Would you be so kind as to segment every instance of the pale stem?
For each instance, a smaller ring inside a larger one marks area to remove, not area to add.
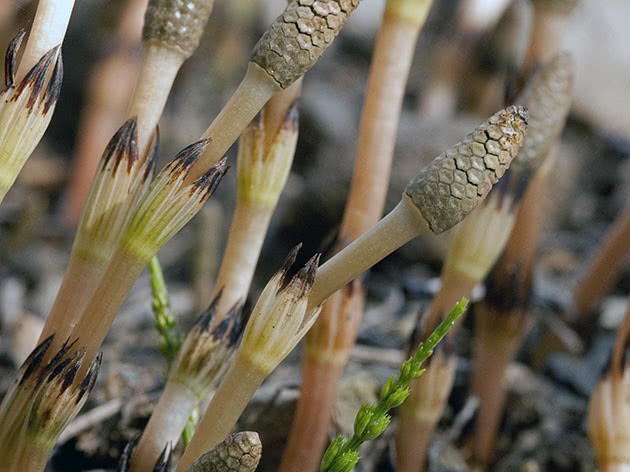
[[[141,159],[146,159],[153,136],[178,71],[186,58],[182,53],[145,41],[145,54],[136,87],[127,114],[128,118],[137,117],[138,143],[138,154]]]
[[[564,14],[546,11],[545,6],[538,6],[535,10],[534,21],[530,35],[531,41],[529,45],[523,65],[523,74],[526,76],[534,70],[537,64],[541,64],[546,62],[558,53],[565,28],[566,18]]]
[[[612,462],[607,462],[599,464],[599,468],[600,472],[630,472],[630,464],[626,463]]]
[[[199,178],[212,166],[220,160],[250,122],[272,96],[281,90],[278,84],[273,81],[261,67],[250,62],[245,76],[228,102],[203,135],[202,139],[210,139],[211,143],[192,167],[184,182],[187,185]]]
[[[104,273],[96,290],[79,318],[71,335],[72,339],[78,338],[80,346],[86,347],[87,353],[78,376],[80,379],[87,371],[92,361],[96,355],[113,321],[134,283],[141,273],[146,264],[129,253],[123,248],[118,248],[114,254],[106,272]]]
[[[313,472],[317,471],[323,453],[326,446],[330,424],[336,399],[338,382],[343,372],[344,364],[334,364],[305,356],[302,369],[304,374],[300,391],[300,399],[295,412],[288,443],[287,443],[280,468],[280,472],[292,472],[298,463],[302,472]]]
[[[31,28],[26,46],[17,72],[16,83],[19,83],[28,72],[42,57],[46,53],[63,42],[74,4],[74,0],[40,0],[37,9],[33,24]]]
[[[36,438],[26,436],[28,437],[23,438],[21,449],[17,455],[9,468],[4,470],[11,472],[32,472],[43,471],[46,465],[47,460],[53,446],[52,444],[48,448],[38,442]],[[0,472],[5,472],[1,468]]]
[[[511,344],[505,343],[494,345],[487,342],[480,342],[477,336],[472,379],[472,389],[479,399],[479,409],[477,413],[474,441],[475,458],[485,465],[489,464],[493,458],[497,433],[502,415],[505,398],[505,371],[511,362],[520,343],[518,338]],[[503,316],[512,316],[507,313]]]
[[[431,330],[441,322],[444,317],[448,314],[454,305],[463,297],[469,297],[473,289],[479,281],[471,279],[468,275],[448,267],[445,267],[441,277],[441,285],[431,304],[428,312],[424,317],[424,322],[427,330]],[[448,333],[449,339],[451,338],[452,332],[456,331],[455,326]]]
[[[100,281],[107,268],[106,263],[88,260],[78,255],[73,251],[61,285],[47,319],[41,335],[39,339],[38,344],[51,334],[56,334],[47,353],[56,353],[72,331]]]
[[[195,434],[185,450],[176,470],[178,472],[185,472],[193,462],[206,452],[212,449],[227,437],[256,391],[269,372],[262,371],[243,356],[237,354],[236,358],[215,393],[202,419],[198,425]]]
[[[630,252],[630,206],[618,217],[605,237],[603,242],[593,257],[588,267],[574,291],[574,301],[578,314],[583,316],[589,315],[594,306],[611,287],[618,276]]]
[[[385,14],[378,36],[369,76],[361,118],[354,171],[341,229],[341,236],[354,240],[376,223],[382,214],[385,203],[397,131],[405,88],[421,25],[401,20],[398,16]]]
[[[239,199],[234,214],[220,271],[215,284],[213,298],[221,292],[221,297],[218,304],[217,313],[219,317],[214,323],[218,323],[235,304],[243,302],[247,295],[274,207],[263,205],[258,205]]]
[[[369,230],[329,260],[318,269],[315,281],[309,299],[309,310],[319,305],[334,292],[363,273],[377,263],[410,240],[430,230],[427,222],[405,194],[402,199],[393,210]]]
[[[166,383],[165,389],[153,411],[148,423],[145,428],[139,443],[133,453],[131,467],[131,472],[151,470],[155,464],[166,444],[170,442],[175,447],[191,413],[199,401],[188,388],[180,383],[171,381]]]
[[[396,438],[396,470],[399,472],[422,472],[426,469],[427,455],[431,442],[435,424],[430,421],[424,421],[416,419],[408,419],[399,422]]]

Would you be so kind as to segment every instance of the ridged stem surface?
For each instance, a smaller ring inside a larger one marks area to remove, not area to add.
[[[74,4],[74,0],[39,0],[37,9],[22,58],[19,65],[16,80],[18,84],[27,73],[48,51],[62,43],[68,26]]]
[[[185,472],[191,464],[203,454],[213,448],[225,439],[232,430],[241,414],[268,373],[260,371],[257,367],[250,363],[246,357],[238,355],[223,379],[196,430],[195,434],[185,450],[177,466],[177,472]]]
[[[130,472],[140,472],[151,469],[155,464],[166,444],[170,442],[174,447],[178,442],[192,411],[199,401],[188,388],[178,382],[168,382],[160,398],[153,411],[140,440],[133,453]]]

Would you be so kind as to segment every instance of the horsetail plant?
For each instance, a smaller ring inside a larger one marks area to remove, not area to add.
[[[407,360],[402,363],[399,374],[390,378],[381,390],[378,402],[373,405],[362,405],[357,414],[355,419],[353,435],[349,438],[338,437],[330,444],[323,457],[321,463],[320,472],[351,472],[359,460],[359,447],[365,442],[372,440],[381,435],[389,424],[391,419],[388,412],[392,409],[403,405],[411,393],[410,386],[412,382],[422,382],[420,378],[424,373],[423,364],[429,359],[440,342],[466,310],[469,302],[465,299],[461,299],[456,305]]]
[[[195,51],[212,6],[211,0],[199,0],[183,3],[177,0],[151,0],[147,9],[143,34],[144,45],[146,50],[141,73],[130,105],[129,118],[114,136],[106,149],[96,176],[91,186],[70,257],[70,261],[60,289],[50,313],[40,340],[54,332],[68,332],[78,321],[84,308],[98,287],[117,246],[121,235],[139,199],[151,181],[158,142],[154,132],[177,71],[185,59]],[[175,69],[159,61],[163,55],[177,57]],[[80,280],[82,287],[81,291],[75,290]],[[187,30],[190,34],[181,36]],[[147,71],[154,73],[154,78]]]
[[[542,220],[543,207],[540,196],[544,194],[553,166],[555,149],[566,120],[572,100],[573,64],[570,55],[559,54],[541,68],[532,78],[521,96],[531,109],[529,131],[522,150],[515,162],[515,170],[523,174],[533,174],[526,188],[509,238],[504,250],[486,283],[487,293],[485,300],[475,308],[475,352],[473,361],[472,388],[480,400],[474,447],[475,458],[484,465],[491,461],[504,400],[504,372],[515,355],[530,324],[529,303],[533,263]]]
[[[220,295],[199,318],[187,336],[170,370],[165,387],[138,444],[133,450],[130,470],[142,471],[153,465],[165,444],[175,444],[185,427],[192,412],[206,397],[212,385],[225,371],[231,354],[235,350],[242,331],[241,310],[240,305],[234,306],[218,324],[214,323],[218,310]]]
[[[591,395],[589,403],[587,424],[588,434],[597,457],[600,472],[622,472],[630,470],[630,451],[628,447],[630,440],[630,297],[628,307],[618,331],[609,367],[600,380]]]
[[[367,232],[347,246],[319,268],[309,301],[309,307],[317,306],[333,293],[411,239],[428,232],[438,234],[448,230],[461,221],[485,199],[492,187],[505,172],[522,147],[527,130],[527,109],[521,106],[509,106],[493,115],[462,140],[438,156],[409,183],[396,207]]]
[[[75,349],[76,342],[66,342],[47,363],[44,356],[51,346],[51,336],[36,348],[23,364],[13,385],[6,395],[0,408],[0,419],[2,426],[0,433],[0,470],[6,471],[43,470],[47,459],[60,433],[81,408],[94,384],[101,361],[100,355],[95,358],[84,375],[78,371],[85,360],[86,350],[82,348]]]
[[[215,286],[211,309],[213,316],[200,332],[205,333],[214,328],[220,329],[222,323],[238,317],[247,295],[270,220],[289,173],[297,141],[297,108],[295,102],[286,109],[285,100],[271,101],[264,107],[262,112],[246,129],[240,138],[237,166],[237,201],[225,251]],[[154,410],[134,455],[132,463],[134,470],[141,470],[154,462],[155,456],[167,441],[176,442],[181,433],[182,426],[194,407],[206,398],[211,387],[223,371],[220,367],[227,364],[229,356],[233,353],[238,336],[234,336],[230,344],[224,349],[218,349],[194,328],[186,338],[185,349],[195,345],[195,352],[187,353],[184,349],[177,358],[163,394]],[[275,132],[267,127],[274,124],[265,119],[268,111],[272,116],[278,114],[278,108],[283,109],[284,115],[282,124]],[[195,366],[205,365],[214,367],[190,369],[191,357]],[[284,90],[279,95],[295,94],[294,90]]]
[[[355,239],[376,223],[382,216],[389,179],[397,128],[406,84],[418,36],[432,3],[432,0],[390,0],[386,3],[382,22],[376,42],[367,86],[358,137],[355,167],[347,203],[338,238],[340,246]],[[288,471],[297,469],[316,470],[325,445],[338,383],[357,335],[362,316],[364,296],[361,280],[357,279],[330,297],[324,305],[317,321],[306,337],[302,370],[303,383],[291,431],[282,461],[281,470]]]
[[[246,406],[262,382],[290,352],[311,327],[319,312],[319,307],[308,309],[308,298],[315,276],[319,255],[315,255],[297,273],[289,282],[285,284],[287,272],[293,263],[297,254],[299,246],[292,250],[282,267],[270,280],[261,294],[251,314],[240,345],[235,354],[234,359],[211,401],[178,465],[177,470],[183,472],[205,452],[213,448],[227,437]]]
[[[225,159],[211,168],[200,178],[191,184],[185,185],[184,181],[194,162],[207,146],[207,141],[200,141],[183,149],[156,177],[140,200],[124,231],[99,285],[86,306],[72,333],[84,343],[88,350],[88,360],[100,346],[114,318],[133,284],[145,266],[167,241],[171,239],[197,212],[214,191],[227,170],[227,165]]]
[[[13,184],[18,174],[43,135],[52,117],[59,96],[63,74],[61,47],[75,0],[60,2],[52,0],[40,0],[24,51],[18,67],[17,64],[17,52],[24,37],[24,32],[18,33],[7,49],[5,60],[5,88],[0,94],[0,170],[0,204]]]
[[[128,111],[128,117],[138,116],[138,144],[140,160],[143,160],[150,149],[156,128],[176,76],[184,62],[192,55],[197,48],[205,27],[214,5],[214,0],[150,0],[146,12],[143,33],[144,55],[136,87]],[[211,164],[216,164],[221,156]],[[201,176],[202,172],[195,179]]]
[[[528,131],[521,149],[503,179],[485,201],[455,230],[442,271],[440,288],[422,322],[422,332],[426,333],[434,327],[449,307],[463,296],[469,296],[475,286],[484,279],[503,250],[510,236],[518,211],[523,193],[531,177],[562,129],[570,102],[570,61],[565,55],[560,57],[535,76],[524,93],[516,100],[530,109]],[[443,411],[450,393],[456,365],[454,353],[444,349],[432,359],[428,370],[440,370],[434,376],[430,371],[424,381],[419,383],[415,388],[419,389],[401,411],[397,450],[398,467],[402,470],[422,470],[431,436]],[[489,134],[486,146],[492,148],[494,135]],[[410,437],[417,437],[418,443],[414,444]],[[483,376],[482,384],[487,384],[487,376]],[[445,369],[452,369],[450,376],[445,373]],[[455,330],[451,330],[449,338],[454,336]],[[417,432],[413,434],[414,424]]]
[[[16,70],[17,53],[25,34],[22,30],[10,43],[5,56],[5,88],[0,93],[0,170],[0,204],[12,186],[26,161],[41,139],[52,117],[60,93],[63,71],[60,46],[56,45],[42,56],[21,79]]]
[[[103,150],[123,119],[135,86],[142,61],[141,47],[141,39],[144,16],[148,0],[127,0],[121,12],[118,24],[111,41],[114,45],[113,49],[94,66],[87,81],[87,88],[84,98],[85,103],[81,110],[74,144],[72,168],[64,197],[63,216],[66,223],[74,227],[78,222],[90,189],[90,185],[98,169],[100,156]]]
[[[246,73],[237,89],[216,118],[201,137],[211,140],[211,144],[189,175],[188,180],[195,180],[209,166],[221,158],[247,125],[274,94],[289,87],[299,79],[311,68],[340,32],[349,16],[359,4],[361,0],[329,0],[325,2],[315,2],[311,0],[293,0],[267,30],[253,49]]]

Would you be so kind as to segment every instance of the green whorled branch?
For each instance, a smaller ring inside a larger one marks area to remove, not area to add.
[[[350,472],[359,460],[359,448],[364,442],[374,439],[384,432],[390,421],[389,410],[400,406],[410,394],[410,383],[422,375],[424,371],[421,366],[432,354],[434,349],[461,315],[465,312],[469,302],[463,298],[419,347],[414,354],[401,365],[399,376],[392,376],[382,388],[378,402],[372,405],[363,405],[359,410],[355,419],[354,432],[350,438],[337,437],[329,446],[323,457],[320,469],[323,472]]]

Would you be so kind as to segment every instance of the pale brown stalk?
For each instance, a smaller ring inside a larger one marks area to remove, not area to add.
[[[90,184],[98,168],[99,158],[109,139],[115,132],[123,118],[134,88],[139,70],[141,60],[140,55],[141,35],[144,13],[148,0],[129,0],[121,12],[120,21],[113,39],[116,48],[96,65],[89,78],[85,105],[82,111],[77,131],[77,139],[75,145],[75,156],[64,204],[64,217],[67,223],[73,226],[77,224],[82,209],[89,192]]]
[[[429,231],[438,234],[451,228],[462,220],[483,201],[497,181],[505,172],[522,145],[527,128],[527,111],[522,107],[512,106],[498,112],[458,143],[433,160],[421,173],[409,182],[398,205],[372,228],[347,246],[323,265],[318,272],[309,302],[310,307],[317,306],[335,291],[359,275],[386,256],[416,236]]]
[[[566,26],[568,17],[578,3],[578,0],[561,0],[557,1],[549,0],[533,0],[534,11],[534,17],[531,34],[529,47],[524,62],[521,75],[524,82],[529,75],[533,72],[538,65],[544,64],[559,53]]]
[[[602,243],[590,260],[584,273],[578,282],[573,292],[575,308],[578,316],[586,318],[591,317],[593,310],[597,304],[613,285],[630,254],[630,208],[625,208],[618,216],[606,235]]]
[[[595,388],[589,401],[587,427],[589,437],[596,454],[600,471],[608,472],[630,471],[630,451],[628,447],[630,440],[630,297],[629,303],[623,320],[618,330],[610,365]]]
[[[212,143],[196,165],[189,177],[188,182],[197,178],[211,165],[221,158],[247,125],[270,98],[279,91],[288,88],[316,63],[319,58],[341,31],[348,17],[358,5],[361,0],[332,0],[314,3],[310,0],[294,0],[266,31],[254,48],[245,76],[232,96],[216,118],[204,133],[203,138],[210,139]]]
[[[214,5],[214,0],[150,0],[146,12],[143,33],[144,56],[137,83],[127,113],[127,117],[138,117],[138,144],[140,160],[146,159],[154,137],[154,133],[176,76],[181,66],[196,50]],[[187,184],[200,177],[205,172],[201,172]],[[219,161],[220,156],[213,164]]]
[[[16,77],[17,81],[21,81],[32,67],[49,51],[54,48],[61,45],[64,39],[74,4],[74,0],[66,0],[62,1],[50,0],[39,0],[36,12],[25,49],[17,71]]]

